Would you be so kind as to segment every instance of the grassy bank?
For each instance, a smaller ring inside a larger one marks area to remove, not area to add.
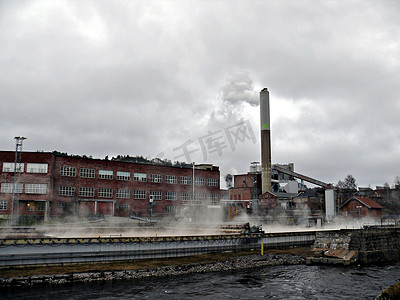
[[[385,299],[389,300],[393,299],[400,299],[400,282],[397,282],[397,283],[393,285],[386,288],[381,294],[378,299]]]
[[[75,273],[96,272],[121,271],[128,270],[133,270],[152,269],[167,266],[172,266],[201,263],[201,264],[210,263],[218,261],[223,261],[235,257],[256,254],[260,254],[260,251],[243,251],[241,252],[235,252],[213,253],[194,256],[175,258],[157,259],[114,262],[85,264],[63,265],[38,266],[24,267],[12,267],[0,269],[0,278],[21,277],[36,275],[44,275],[67,274]],[[296,248],[282,249],[266,249],[264,252],[265,255],[270,254],[286,254],[302,256],[302,257],[313,256],[314,254],[310,249],[310,247],[294,247]]]

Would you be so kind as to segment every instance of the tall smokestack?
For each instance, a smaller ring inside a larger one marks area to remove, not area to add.
[[[260,93],[260,109],[261,131],[261,154],[262,176],[262,192],[263,194],[268,191],[271,191],[271,147],[270,124],[269,96],[269,92],[267,88],[263,88]]]

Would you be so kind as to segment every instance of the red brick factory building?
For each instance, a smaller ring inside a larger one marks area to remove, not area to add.
[[[354,196],[341,205],[342,215],[345,217],[351,217],[355,218],[368,217],[378,219],[382,219],[382,211],[383,207],[368,197]]]
[[[12,206],[14,179],[15,151],[0,151],[0,182],[1,186],[0,199],[0,219],[9,219],[11,213],[16,214],[17,208],[19,217],[36,221],[50,217],[74,215],[85,216],[128,216],[132,214],[139,216],[163,216],[174,215],[178,207],[185,205],[210,204],[220,204],[220,174],[219,167],[208,164],[195,165],[185,164],[167,164],[162,161],[151,161],[135,162],[118,159],[94,159],[84,156],[72,156],[57,152],[22,152],[17,168],[20,167],[21,171],[17,172],[14,196],[14,206]]]

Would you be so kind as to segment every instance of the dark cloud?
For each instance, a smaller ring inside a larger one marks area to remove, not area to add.
[[[4,150],[14,149],[13,136],[26,135],[25,150],[57,150],[100,157],[122,154],[150,156],[163,152],[171,159],[178,155],[174,149],[192,139],[195,143],[191,145],[199,148],[199,138],[213,132],[224,133],[226,128],[244,121],[251,126],[258,141],[247,139],[232,148],[225,136],[222,140],[226,147],[222,153],[209,153],[206,161],[219,164],[224,172],[246,172],[251,161],[259,160],[259,129],[258,93],[265,86],[271,91],[272,162],[294,162],[298,171],[327,182],[335,182],[351,173],[360,185],[392,183],[395,176],[399,175],[400,163],[396,159],[400,149],[400,124],[397,119],[400,108],[400,60],[400,4],[396,1],[331,1],[327,2],[227,1],[39,1],[0,1],[0,95],[2,106],[0,113],[0,146]],[[200,162],[205,158],[200,148],[192,159]]]

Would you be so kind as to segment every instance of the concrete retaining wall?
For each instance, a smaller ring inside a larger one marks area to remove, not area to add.
[[[350,245],[350,249],[358,250],[358,261],[365,263],[394,262],[400,261],[400,228],[375,228],[372,227],[362,230],[355,231],[352,236]]]
[[[343,260],[351,251],[357,254],[351,257],[356,261],[367,264],[370,263],[377,263],[396,262],[400,261],[400,227],[365,227],[367,228],[354,230],[349,229],[336,231],[324,232],[317,232],[314,247],[314,251],[320,251],[324,252],[326,256],[334,259],[338,258]]]

